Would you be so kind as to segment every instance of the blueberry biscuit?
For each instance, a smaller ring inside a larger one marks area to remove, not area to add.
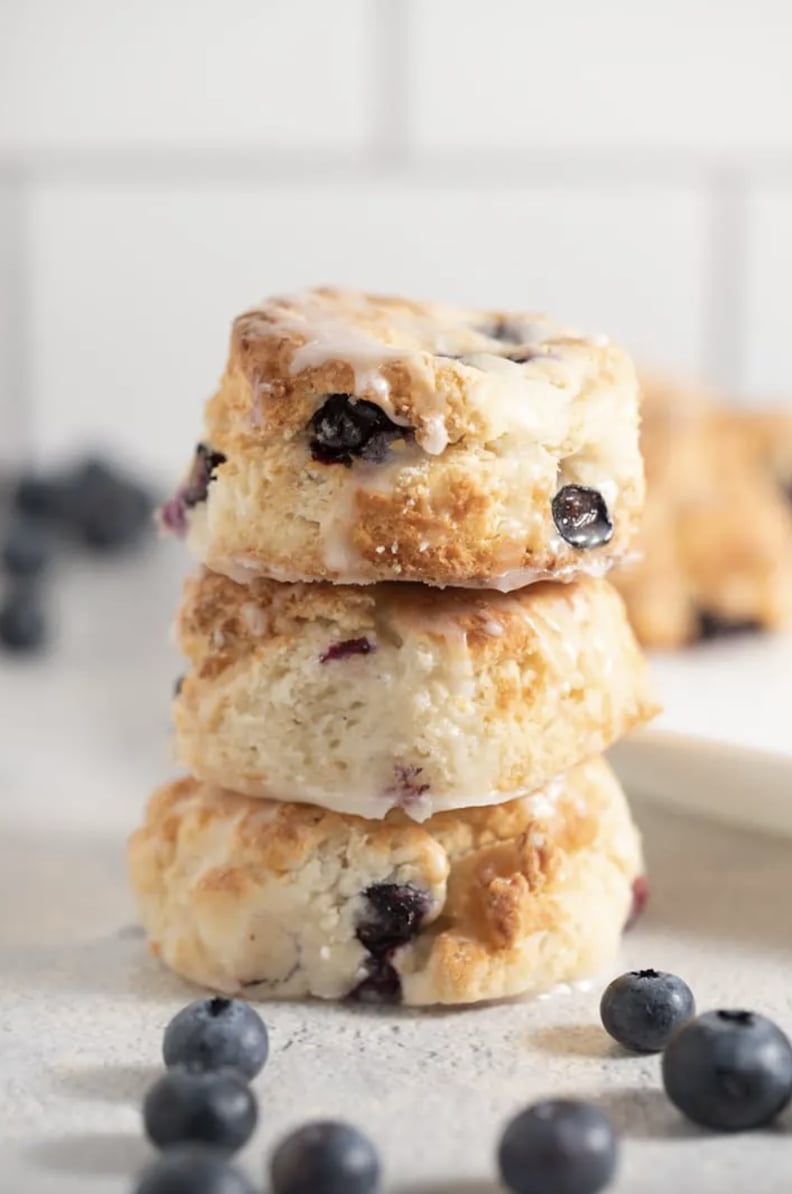
[[[644,501],[642,464],[638,446],[638,387],[632,364],[619,348],[603,340],[586,340],[539,316],[462,309],[320,288],[263,304],[234,321],[228,368],[206,411],[205,437],[186,481],[162,512],[163,524],[182,534],[207,566],[242,582],[258,575],[289,582],[322,580],[356,584],[393,580],[512,590],[541,578],[567,579],[583,573],[600,574],[628,551]]]
[[[548,793],[485,809],[440,813],[420,827],[396,810],[377,822],[303,805],[254,800],[188,778],[159,789],[150,802],[144,826],[132,836],[129,852],[131,877],[153,952],[182,977],[226,993],[243,992],[249,998],[312,996],[406,1003],[414,1005],[466,1003],[540,991],[593,973],[610,961],[634,903],[633,888],[642,889],[641,845],[619,785],[603,759],[575,768]]]
[[[710,396],[665,384],[646,385],[642,442],[646,462],[648,489],[640,540],[641,562],[614,575],[640,642],[650,647],[671,648],[699,640],[755,630],[792,626],[792,413],[786,410],[730,411],[718,407]]]
[[[492,803],[538,789],[560,772],[598,753],[655,711],[645,667],[618,594],[604,579],[585,577],[568,585],[536,584],[514,594],[389,584],[361,587],[255,581],[245,586],[205,571],[187,581],[176,632],[191,665],[174,704],[179,759],[199,778],[250,795],[311,802],[342,812],[377,818],[398,806],[419,821],[443,809]]]

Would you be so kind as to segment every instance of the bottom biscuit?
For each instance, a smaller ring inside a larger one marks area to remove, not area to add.
[[[640,842],[620,786],[603,759],[576,767],[544,792],[496,806],[440,813],[419,826],[398,811],[377,822],[307,806],[251,799],[186,778],[163,787],[151,798],[144,826],[133,835],[129,849],[130,875],[153,952],[181,976],[224,993],[244,992],[246,998],[317,996],[422,1005],[467,1003],[541,991],[595,973],[615,952],[643,873]]]

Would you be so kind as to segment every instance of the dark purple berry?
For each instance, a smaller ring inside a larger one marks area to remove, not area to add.
[[[620,1044],[633,1052],[659,1052],[664,1049],[677,1029],[695,1015],[695,1002],[691,990],[683,980],[672,974],[647,969],[625,973],[612,981],[603,993],[600,1006],[601,1019],[605,1030]]]
[[[762,1015],[748,1011],[719,1010],[706,1013],[684,1025],[671,1040],[662,1058],[662,1076],[667,1095],[677,1108],[692,1121],[714,1130],[731,1131],[754,1129],[769,1124],[792,1099],[792,1046],[786,1035],[771,1021]]]
[[[365,655],[377,649],[366,636],[354,639],[344,640],[333,644],[320,655],[319,660],[321,664],[346,658],[355,655]]]
[[[414,938],[420,930],[421,924],[429,909],[430,901],[428,893],[406,884],[375,884],[365,890],[366,910],[357,925],[356,936],[368,951],[377,956],[385,956]]]
[[[392,1005],[400,1002],[402,992],[400,976],[394,966],[386,960],[375,958],[368,958],[365,964],[366,975],[350,993],[350,998],[356,1002],[377,1005]]]
[[[704,641],[726,637],[734,637],[746,634],[761,632],[764,627],[758,621],[751,619],[734,619],[724,618],[716,614],[701,610],[698,615],[697,640]]]
[[[98,551],[108,551],[124,548],[135,542],[149,529],[152,507],[148,494],[138,485],[130,481],[102,460],[89,458],[64,478],[61,511],[61,520],[85,545]]]
[[[414,803],[430,790],[430,783],[420,778],[423,772],[423,768],[419,766],[410,764],[395,764],[394,769],[394,783],[386,789],[385,795],[397,797],[398,803],[403,807]]]
[[[618,1140],[610,1119],[602,1110],[584,1101],[559,1099],[537,1103],[525,1110],[508,1124],[500,1141],[498,1159],[502,1181],[515,1194],[596,1194],[610,1183],[617,1168],[619,1151]]]
[[[564,540],[576,548],[589,549],[608,543],[613,533],[613,525],[604,499],[598,491],[590,487],[575,485],[566,485],[552,499],[552,514],[556,527]]]
[[[2,546],[2,565],[9,574],[22,578],[32,578],[41,573],[50,561],[52,544],[46,527],[37,519],[26,517],[12,521]]]
[[[45,643],[47,636],[47,625],[37,588],[28,582],[10,587],[0,607],[0,645],[10,650],[20,652],[30,652],[40,649]]]
[[[249,1004],[242,1001],[217,996],[193,1002],[179,1012],[166,1027],[163,1042],[163,1059],[167,1067],[182,1066],[193,1071],[233,1069],[248,1079],[255,1077],[265,1065],[268,1054],[268,1035],[266,1027],[260,1016]]]
[[[54,519],[60,516],[63,495],[61,482],[53,478],[25,472],[18,480],[13,497],[13,503],[16,509],[22,513],[36,519]]]
[[[520,324],[508,318],[500,318],[480,330],[483,334],[502,343],[516,345],[522,345],[524,338],[524,330]]]
[[[356,400],[349,394],[335,393],[328,396],[312,417],[308,425],[312,458],[321,463],[351,466],[353,459],[360,458],[373,463],[382,463],[392,443],[409,435],[409,429],[395,425],[379,406],[364,400]]]
[[[379,1185],[380,1175],[379,1158],[372,1142],[356,1128],[340,1122],[326,1121],[306,1125],[289,1134],[276,1148],[271,1159],[271,1187],[273,1194],[374,1194]]]
[[[356,937],[370,954],[365,963],[366,975],[351,993],[351,997],[362,1002],[392,1003],[399,1001],[401,994],[401,981],[392,961],[397,950],[417,936],[430,907],[430,899],[427,893],[406,884],[376,884],[367,888],[363,894],[366,902],[365,911],[357,922]]]
[[[212,1149],[195,1145],[190,1145],[170,1149],[146,1168],[139,1178],[133,1194],[256,1194],[255,1187],[245,1175],[231,1165],[222,1155]]]
[[[210,483],[214,480],[217,469],[227,461],[225,455],[200,442],[196,447],[190,472],[185,480],[179,487],[173,497],[164,503],[158,513],[160,525],[175,535],[185,535],[187,528],[187,511],[207,499]]]
[[[257,1106],[255,1098],[244,1077],[236,1070],[197,1072],[179,1068],[169,1069],[151,1088],[144,1099],[143,1116],[146,1134],[155,1146],[165,1149],[177,1144],[196,1143],[211,1146],[228,1153],[235,1152],[250,1139],[257,1123]]]

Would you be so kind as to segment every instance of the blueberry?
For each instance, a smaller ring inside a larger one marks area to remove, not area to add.
[[[226,456],[203,443],[199,443],[196,447],[189,475],[171,498],[162,505],[158,513],[160,524],[171,533],[181,536],[185,534],[187,529],[187,511],[207,499],[210,483],[214,480],[217,469],[226,462]]]
[[[583,1101],[558,1099],[537,1103],[521,1113],[508,1124],[501,1139],[498,1154],[499,1167],[503,1183],[516,1194],[593,1194],[608,1185],[616,1170],[618,1159],[618,1140],[609,1117],[600,1109]]]
[[[524,331],[521,325],[510,319],[501,317],[497,319],[491,324],[481,329],[483,334],[502,343],[514,345],[519,345],[523,343]]]
[[[429,898],[426,892],[405,884],[375,884],[365,890],[366,910],[364,916],[358,923],[356,933],[358,939],[370,953],[379,956],[386,955],[413,939],[419,933],[422,922],[429,908]]]
[[[356,927],[356,937],[370,954],[365,963],[365,976],[351,992],[351,998],[361,1002],[376,1003],[397,1003],[401,996],[401,981],[392,961],[395,952],[417,936],[431,904],[427,893],[406,884],[375,884],[365,890],[366,908]]]
[[[27,578],[34,577],[44,570],[50,559],[51,549],[50,537],[42,523],[29,517],[16,519],[11,523],[2,547],[2,564],[6,571],[15,576]]]
[[[625,973],[612,981],[603,993],[600,1006],[600,1014],[604,1028],[618,1043],[635,1052],[658,1052],[665,1048],[675,1031],[695,1015],[695,1003],[693,995],[686,983],[675,975],[649,969]]]
[[[36,650],[44,645],[47,635],[46,622],[38,594],[34,586],[26,583],[12,587],[0,606],[0,644],[8,649],[22,652]]]
[[[356,1128],[340,1122],[326,1121],[306,1125],[296,1130],[279,1144],[271,1158],[271,1185],[273,1194],[373,1194],[379,1185],[380,1165],[377,1153],[371,1141]]]
[[[349,394],[335,393],[327,396],[321,407],[313,415],[308,425],[312,458],[323,464],[341,463],[349,467],[355,457],[374,463],[382,463],[391,444],[396,440],[407,438],[410,429],[397,426],[390,420],[382,409],[375,404],[364,400],[356,400]]]
[[[613,535],[613,525],[604,499],[598,491],[590,487],[575,485],[566,485],[552,499],[552,515],[556,526],[563,539],[575,547],[589,549],[607,543]]]
[[[63,497],[62,485],[59,481],[50,477],[24,472],[18,479],[13,498],[14,507],[22,513],[36,519],[54,519],[60,515]]]
[[[402,993],[401,980],[398,972],[390,962],[382,958],[370,957],[365,962],[365,978],[361,979],[348,996],[355,1002],[380,1005],[392,1005],[400,1002]]]
[[[763,627],[758,621],[751,619],[729,619],[703,610],[698,613],[698,624],[696,638],[701,641],[706,641],[719,638],[739,636],[743,634],[756,633],[762,631]]]
[[[157,1147],[164,1149],[178,1144],[195,1143],[208,1145],[229,1153],[241,1148],[251,1137],[257,1123],[257,1103],[243,1076],[234,1070],[192,1072],[182,1068],[169,1069],[151,1088],[144,1099],[143,1117],[146,1134]]]
[[[247,1079],[255,1077],[265,1065],[268,1054],[268,1032],[259,1014],[248,1003],[221,997],[214,997],[193,1002],[178,1013],[166,1027],[163,1043],[163,1059],[167,1067],[182,1066],[194,1071],[208,1071],[229,1068],[236,1070]]]
[[[366,636],[353,639],[345,640],[331,644],[319,657],[319,662],[323,664],[329,662],[347,658],[353,655],[365,655],[377,649]]]
[[[173,1148],[146,1168],[139,1178],[134,1194],[255,1194],[255,1187],[246,1176],[227,1162],[222,1155],[211,1149],[192,1145]]]
[[[62,512],[66,524],[87,546],[100,551],[122,548],[136,541],[149,526],[152,506],[149,498],[145,491],[116,472],[101,460],[89,458],[76,468],[64,481]]]
[[[719,1010],[706,1013],[684,1025],[672,1039],[662,1058],[662,1074],[666,1093],[675,1106],[692,1121],[715,1130],[734,1131],[758,1128],[768,1124],[792,1100],[792,1046],[786,1035],[771,1021],[762,1015],[748,1011]]]

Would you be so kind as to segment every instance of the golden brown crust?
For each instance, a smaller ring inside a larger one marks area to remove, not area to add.
[[[183,513],[190,524],[189,543],[206,565],[241,581],[258,574],[288,581],[319,580],[359,584],[387,580],[410,580],[437,585],[490,585],[510,590],[544,576],[565,579],[582,572],[600,573],[625,554],[636,531],[643,499],[642,467],[638,447],[638,389],[632,365],[622,351],[608,342],[581,339],[540,316],[450,308],[324,288],[289,299],[274,299],[235,320],[227,371],[206,410],[206,439],[225,459],[215,468],[207,499]],[[310,421],[331,394],[373,403],[404,431],[375,462],[358,459],[332,464],[312,454]],[[552,518],[551,501],[564,485],[586,486],[602,494],[613,526],[612,536],[585,549],[565,541]],[[506,326],[513,335],[507,342],[494,334]]]
[[[537,990],[575,978],[604,961],[616,943],[629,910],[631,882],[642,869],[639,844],[619,787],[601,760],[577,769],[560,783],[554,801],[518,800],[497,808],[437,816],[419,827],[397,811],[378,823],[297,805],[261,803],[188,780],[161,789],[150,802],[145,824],[130,840],[130,870],[153,950],[185,977],[231,992],[256,979],[248,995],[314,994],[337,998],[349,993],[367,974],[367,956],[355,933],[366,912],[364,892],[374,884],[403,883],[425,894],[429,909],[418,936],[392,957],[406,1003],[466,1002]]]

